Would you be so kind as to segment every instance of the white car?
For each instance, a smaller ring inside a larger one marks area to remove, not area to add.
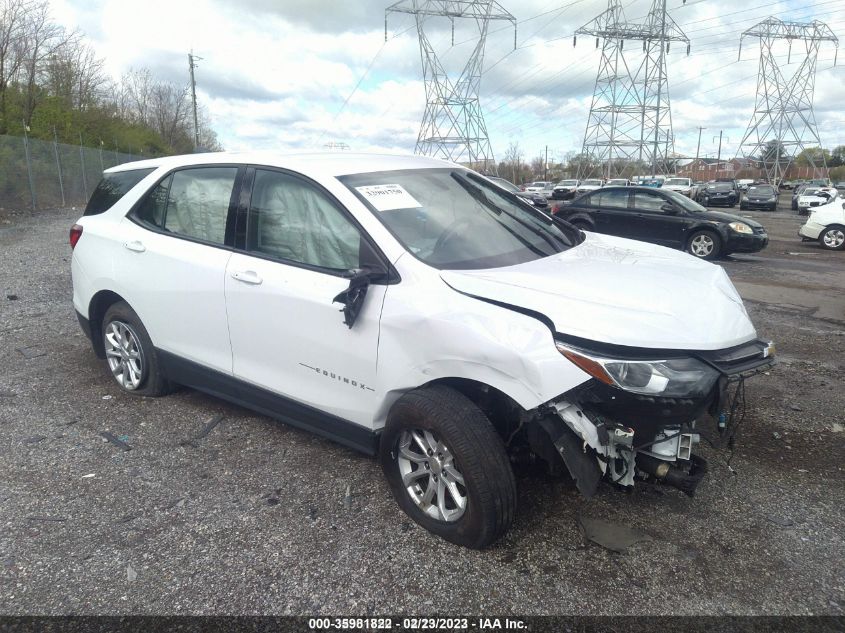
[[[605,186],[631,186],[631,181],[627,179],[621,178],[608,179],[604,185]]]
[[[524,185],[524,191],[527,193],[536,193],[541,195],[547,199],[551,197],[554,189],[554,183],[546,181],[538,181]]]
[[[845,250],[845,202],[841,199],[835,199],[827,204],[813,208],[806,222],[799,230],[799,236],[808,240],[817,240],[822,248],[833,250]]]
[[[509,455],[535,456],[554,473],[570,472],[584,495],[594,495],[602,478],[620,486],[634,486],[635,475],[692,493],[707,468],[693,450],[708,411],[722,421],[717,428],[729,435],[742,418],[731,418],[745,376],[772,363],[772,344],[759,339],[738,294],[722,268],[663,247],[580,230],[531,207],[478,174],[456,164],[419,156],[226,153],[159,158],[107,169],[82,218],[71,228],[73,303],[81,325],[118,386],[129,395],[162,396],[179,383],[237,403],[377,457],[398,504],[414,521],[451,542],[478,548],[492,543],[508,529],[514,517],[517,493]]]
[[[675,191],[688,197],[692,197],[692,181],[690,178],[672,177],[665,180],[662,187],[664,189]]]
[[[824,187],[820,188],[808,188],[808,193],[803,193],[797,197],[797,205],[799,214],[806,215],[811,208],[822,206],[838,199],[839,195],[837,190],[832,187]]]
[[[578,195],[604,187],[604,179],[585,179],[579,184],[576,191],[576,195]]]

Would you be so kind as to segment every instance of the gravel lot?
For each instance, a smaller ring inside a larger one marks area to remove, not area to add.
[[[781,364],[748,384],[749,411],[728,469],[728,453],[701,446],[712,470],[693,500],[670,488],[640,485],[629,495],[604,486],[592,502],[580,498],[571,482],[519,471],[520,511],[513,529],[502,542],[483,552],[460,549],[430,535],[405,518],[393,501],[376,462],[331,443],[187,389],[165,399],[138,399],[121,393],[79,329],[72,307],[67,232],[79,211],[66,210],[0,217],[0,614],[321,614],[443,613],[488,614],[842,614],[845,609],[845,474],[843,470],[845,409],[845,253],[828,253],[795,237],[802,220],[787,212],[751,214],[769,227],[774,239],[765,252],[722,262],[743,295],[760,335],[777,340]],[[600,518],[641,529],[652,537],[620,555],[583,540],[577,517]]]

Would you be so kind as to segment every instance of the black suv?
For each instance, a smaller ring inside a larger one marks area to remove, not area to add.
[[[646,187],[606,187],[578,197],[570,204],[558,207],[556,217],[562,218],[584,230],[629,238],[684,250],[699,258],[711,259],[737,252],[757,252],[767,247],[768,239],[766,228],[751,219],[707,209],[683,195],[673,191]]]
[[[699,202],[705,206],[724,206],[733,207],[740,201],[740,192],[735,181],[731,180],[709,182],[699,193]]]

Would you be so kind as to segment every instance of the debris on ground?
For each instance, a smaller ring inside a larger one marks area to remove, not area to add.
[[[202,430],[194,437],[188,440],[181,442],[180,446],[192,446],[197,448],[196,442],[208,436],[211,431],[223,421],[224,417],[223,415],[217,415],[207,421]]]
[[[104,440],[113,444],[117,446],[123,450],[127,452],[132,450],[132,447],[125,441],[117,437],[109,432],[105,431],[100,433],[100,436],[104,438]]]
[[[47,355],[45,351],[37,346],[29,346],[27,347],[16,348],[16,351],[23,355],[27,359],[31,359]]]
[[[137,578],[137,572],[132,568],[131,564],[128,564],[126,568],[127,579],[130,583],[135,581]]]

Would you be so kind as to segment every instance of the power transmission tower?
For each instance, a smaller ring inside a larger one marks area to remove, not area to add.
[[[419,40],[426,97],[426,105],[414,153],[471,163],[486,170],[489,162],[494,160],[493,154],[479,101],[480,83],[485,46],[489,23],[495,20],[508,20],[514,25],[514,49],[516,45],[516,19],[494,0],[401,0],[387,7],[385,14],[385,38],[388,13],[406,13],[414,16]],[[454,19],[467,18],[474,20],[478,33],[478,39],[459,76],[455,80],[449,77],[425,33],[425,22],[429,17],[448,17],[452,23],[452,42],[454,46]]]
[[[641,159],[651,164],[652,175],[670,173],[670,160],[674,153],[674,140],[672,126],[666,58],[672,42],[686,43],[686,54],[690,51],[689,39],[669,15],[666,8],[667,0],[654,0],[644,25],[649,35],[642,45],[645,55],[636,75],[642,86],[642,132]]]
[[[192,50],[188,55],[189,63],[191,87],[193,115],[194,131],[194,150],[199,151],[199,135],[197,109],[196,88],[195,76],[194,71],[197,65],[196,61],[204,59],[194,55]]]
[[[634,78],[622,53],[625,40],[637,40],[642,38],[643,30],[639,25],[626,23],[620,0],[609,0],[607,9],[592,21],[576,30],[573,45],[577,43],[577,35],[590,35],[596,37],[596,48],[603,38],[602,52],[582,148],[582,156],[577,177],[581,179],[597,172],[609,179],[618,176],[638,157],[641,144],[641,115],[642,109]]]
[[[806,22],[786,22],[771,16],[742,33],[740,40],[740,57],[743,38],[748,37],[760,38],[760,58],[755,109],[739,148],[744,156],[761,161],[769,182],[778,184],[796,156],[807,147],[821,146],[813,110],[813,98],[818,51],[823,41],[833,42],[838,54],[838,40],[829,27],[820,21]],[[803,42],[802,61],[792,76],[785,76],[775,57],[774,49],[779,40],[787,40],[789,49],[787,64],[791,61],[793,41]],[[821,163],[826,175],[826,159],[821,151]],[[816,162],[811,153],[809,158],[812,168],[816,170]]]
[[[596,47],[603,40],[601,57],[582,150],[583,159],[579,167],[579,179],[597,171],[608,178],[623,175],[635,165],[639,168],[651,167],[652,174],[668,172],[669,157],[674,148],[672,135],[666,59],[670,41],[686,42],[689,54],[689,41],[667,13],[665,0],[655,0],[644,24],[630,23],[625,20],[620,0],[609,0],[607,10],[576,31],[575,44],[579,35],[590,35],[596,37]],[[623,50],[625,41],[643,42],[643,57],[633,72]]]

